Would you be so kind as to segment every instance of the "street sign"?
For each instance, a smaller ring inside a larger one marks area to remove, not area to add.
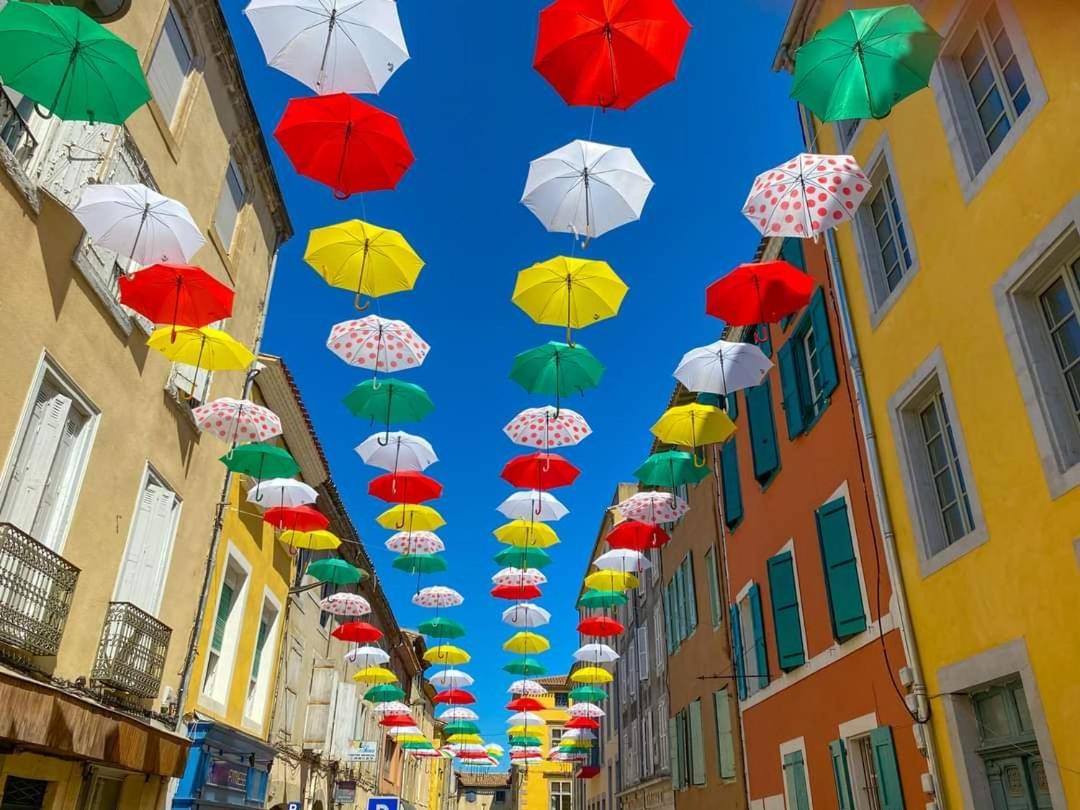
[[[287,803],[287,810],[302,810],[302,801],[291,801]]]
[[[351,762],[375,762],[377,758],[377,741],[352,740],[349,744],[349,748],[346,754],[346,761]]]
[[[335,795],[334,800],[335,804],[354,804],[356,796],[356,781],[339,781],[335,783]]]
[[[370,797],[368,801],[367,810],[400,810],[400,799],[397,797],[387,797]]]

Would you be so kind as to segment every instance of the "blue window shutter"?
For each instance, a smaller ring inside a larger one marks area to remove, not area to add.
[[[743,515],[743,505],[741,495],[741,484],[739,476],[736,439],[732,437],[721,447],[722,496],[723,500],[725,523],[729,529],[733,529],[741,522]]]
[[[835,639],[842,641],[866,629],[867,623],[863,607],[857,560],[855,555],[846,502],[842,497],[825,504],[815,512],[832,622]]]
[[[839,810],[855,810],[851,792],[846,750],[843,740],[837,740],[829,743],[832,761],[833,772]]]
[[[779,667],[785,671],[793,669],[805,663],[805,655],[803,644],[793,558],[789,551],[769,558],[767,565]]]
[[[731,642],[732,646],[731,657],[734,664],[738,696],[741,701],[746,698],[747,690],[745,664],[743,657],[740,619],[737,605],[730,605],[729,610],[731,633]]]
[[[759,585],[753,584],[749,591],[749,600],[752,613],[752,619],[754,635],[755,666],[760,688],[768,687],[769,682],[769,676],[766,643],[764,632],[764,626]]]
[[[869,736],[876,769],[878,775],[877,790],[882,810],[904,810],[904,805],[898,768],[891,727],[885,726],[872,730]]]
[[[791,802],[788,810],[809,810],[808,790],[805,769],[805,762],[801,751],[795,751],[785,755],[783,759],[783,769],[788,797]]]
[[[820,369],[822,390],[826,398],[835,390],[838,384],[838,374],[823,288],[818,287],[811,300],[809,311],[817,348],[817,357]]]
[[[666,647],[669,656],[673,653],[676,647],[673,616],[672,593],[672,582],[669,582],[663,589],[662,596],[665,624]]]
[[[803,399],[801,393],[792,338],[781,347],[778,352],[778,360],[783,398],[783,406],[785,410],[788,438],[793,440],[804,431],[805,427]]]
[[[770,382],[767,378],[759,385],[746,390],[747,410],[749,418],[750,434],[754,473],[755,478],[763,484],[769,480],[779,467],[779,459],[775,425],[772,406]]]
[[[697,393],[696,401],[700,404],[716,407],[721,407],[722,399],[720,395],[706,392]]]
[[[728,416],[734,421],[738,418],[738,402],[736,393],[735,392],[726,395],[725,409]]]
[[[783,260],[788,262],[800,270],[804,272],[806,271],[802,240],[790,237],[783,240],[779,256]]]

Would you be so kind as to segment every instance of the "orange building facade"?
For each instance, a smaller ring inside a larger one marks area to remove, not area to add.
[[[771,327],[768,341],[758,343],[775,364],[762,384],[728,397],[726,405],[738,428],[733,439],[720,448],[721,508],[727,566],[724,617],[734,650],[731,683],[739,704],[751,810],[897,810],[924,805],[923,778],[929,772],[922,728],[908,711],[905,683],[910,682],[899,610],[893,598],[887,555],[878,529],[863,448],[862,428],[847,378],[847,358],[829,282],[824,246],[810,241],[771,239],[762,242],[758,259],[786,258],[816,280],[816,291],[807,309]],[[728,329],[727,340],[750,340],[751,328]]]

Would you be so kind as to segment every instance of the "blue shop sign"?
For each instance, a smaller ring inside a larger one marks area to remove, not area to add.
[[[209,721],[199,721],[189,726],[188,735],[192,743],[184,773],[173,801],[174,810],[206,810],[228,806],[244,808],[262,808],[265,803],[269,773],[275,753],[274,749],[265,742],[237,730]]]

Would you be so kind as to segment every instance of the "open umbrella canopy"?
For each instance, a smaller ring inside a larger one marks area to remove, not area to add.
[[[436,704],[457,705],[470,705],[476,702],[476,697],[464,689],[451,689],[438,692],[433,699]]]
[[[541,715],[529,712],[517,712],[507,717],[506,723],[512,726],[517,725],[545,727],[545,720]]]
[[[342,541],[336,535],[326,530],[318,530],[307,532],[301,532],[293,530],[284,530],[279,536],[280,541],[291,548],[314,550],[333,550],[339,547]]]
[[[478,734],[453,734],[448,736],[447,741],[452,744],[483,744],[483,738]]]
[[[510,711],[541,711],[547,708],[544,703],[533,697],[527,697],[523,696],[514,699],[508,702],[505,708]]]
[[[582,635],[594,637],[612,637],[621,634],[625,629],[623,625],[615,619],[604,616],[593,616],[581,620],[578,625],[577,629]]]
[[[225,332],[211,327],[163,327],[155,329],[147,339],[146,345],[162,354],[172,362],[184,364],[208,371],[245,370],[255,361],[254,355],[247,347]]]
[[[583,417],[571,409],[546,406],[541,408],[530,408],[521,412],[503,428],[504,433],[515,443],[547,450],[557,447],[576,445],[592,433],[591,428]]]
[[[503,567],[528,568],[540,569],[548,565],[553,561],[551,557],[544,549],[534,548],[507,547],[494,556],[494,561]]]
[[[659,548],[670,541],[670,535],[657,525],[632,519],[628,519],[619,523],[604,537],[610,548],[624,548],[642,551],[654,548]]]
[[[421,622],[418,627],[418,632],[433,638],[446,639],[453,639],[463,637],[466,633],[464,626],[455,620],[440,616]]]
[[[364,699],[370,702],[379,703],[402,700],[405,696],[404,691],[399,686],[392,684],[381,684],[369,688],[364,694]]]
[[[530,393],[555,395],[557,409],[563,396],[576,393],[582,393],[598,386],[604,371],[603,365],[584,347],[579,344],[573,346],[556,340],[518,354],[515,358],[509,377]]]
[[[422,365],[431,347],[405,321],[385,319],[372,314],[363,318],[341,322],[333,326],[326,342],[327,348],[350,365],[379,372],[390,373],[402,371]]]
[[[157,263],[133,273],[121,275],[118,281],[120,303],[156,324],[167,324],[173,326],[201,327],[231,317],[235,292],[201,268],[182,264]]]
[[[607,692],[602,688],[595,686],[580,686],[570,690],[569,695],[570,700],[575,703],[582,702],[599,702],[607,699]]]
[[[434,409],[434,404],[425,390],[416,384],[392,380],[382,381],[366,380],[353,388],[343,401],[354,416],[389,425],[395,422],[409,422],[420,421]],[[389,443],[389,429],[384,439],[384,445]]]
[[[359,670],[352,676],[353,680],[360,683],[376,685],[397,683],[398,679],[396,675],[390,670],[386,668],[375,666],[370,666]]]
[[[609,683],[614,680],[612,673],[599,667],[591,666],[586,666],[573,671],[570,676],[570,680],[575,683],[584,684],[596,684]]]
[[[585,729],[596,730],[600,728],[600,724],[597,720],[583,716],[574,716],[564,726],[564,728],[575,729]]]
[[[559,543],[558,537],[554,530],[546,524],[530,520],[518,519],[496,528],[493,533],[499,542],[519,548],[547,548]]]
[[[438,718],[440,720],[449,723],[453,721],[477,721],[479,718],[476,712],[470,709],[461,707],[451,707],[442,711]]]
[[[547,521],[557,521],[570,512],[557,498],[547,492],[536,490],[521,490],[513,493],[504,500],[497,508],[500,513],[509,518],[513,519]]]
[[[434,531],[445,525],[445,521],[439,513],[431,507],[424,505],[408,504],[394,506],[386,510],[376,518],[377,523],[384,528],[392,530],[404,530],[408,532],[424,531],[429,532]]]
[[[408,713],[399,715],[395,714],[386,715],[380,719],[379,724],[384,727],[408,730],[408,734],[396,738],[400,740],[417,739],[411,736],[420,730],[416,725],[416,720]],[[424,739],[421,735],[416,734],[420,741]]]
[[[536,633],[526,631],[522,631],[515,634],[503,644],[503,651],[519,654],[538,654],[550,650],[551,646],[550,641]]]
[[[341,559],[320,559],[312,562],[307,566],[306,573],[320,581],[339,585],[359,583],[366,575],[362,569],[356,567]]]
[[[577,602],[577,607],[591,609],[604,609],[623,605],[627,603],[628,598],[625,594],[614,591],[600,591],[591,589],[584,592]]]
[[[568,709],[568,714],[572,717],[599,718],[606,716],[604,710],[590,702],[583,701],[573,703]]]
[[[731,437],[735,430],[734,423],[724,411],[712,405],[704,405],[696,402],[669,408],[651,428],[651,432],[663,442],[678,446],[695,448],[711,444],[719,444]]]
[[[528,657],[523,657],[504,666],[503,670],[511,674],[529,677],[536,676],[541,676],[547,673],[547,667],[535,659]]]
[[[749,343],[720,340],[708,345],[692,349],[683,356],[673,376],[690,391],[698,393],[709,393],[722,396],[759,385],[765,378],[773,364],[758,346]]]
[[[537,681],[528,679],[520,679],[512,682],[506,692],[516,695],[521,695],[534,697],[547,694],[547,689]]]
[[[580,470],[560,455],[551,453],[538,452],[516,456],[506,463],[500,476],[514,487],[525,489],[547,490],[572,484],[580,474]]]
[[[638,577],[631,573],[618,571],[602,570],[591,573],[585,577],[584,582],[586,588],[601,591],[625,591],[638,587],[640,583]]]
[[[695,466],[693,454],[683,451],[669,450],[651,454],[634,474],[641,484],[672,489],[686,485],[697,484],[711,474],[707,466]]]
[[[280,419],[273,411],[248,400],[241,400],[227,397],[223,397],[192,409],[192,415],[199,429],[231,444],[239,442],[265,442],[283,433]]]
[[[635,573],[641,573],[652,567],[651,563],[642,552],[626,549],[612,549],[593,560],[593,565],[601,570]]]
[[[813,278],[784,260],[774,260],[765,262],[743,263],[710,285],[706,291],[706,313],[722,320],[729,325],[752,326],[758,324],[777,322],[805,307],[809,302],[815,286]]]
[[[620,502],[616,508],[626,517],[632,520],[639,521],[650,524],[665,523],[673,523],[687,513],[689,507],[683,499],[671,494],[651,492],[639,492]]]
[[[536,322],[543,325],[564,326],[567,330],[567,343],[571,343],[571,329],[582,328],[616,315],[628,288],[605,261],[559,256],[549,260],[537,263],[519,272],[512,297],[513,302]]]
[[[422,589],[412,596],[412,603],[417,606],[433,608],[443,608],[459,606],[464,600],[460,593],[453,589],[443,586],[430,586]]]
[[[539,598],[542,594],[540,588],[536,585],[503,584],[505,585],[498,585],[489,592],[495,598],[504,599],[512,601],[519,601]]]
[[[246,497],[247,501],[268,510],[275,508],[289,508],[311,504],[315,502],[318,496],[317,492],[307,484],[290,478],[278,478],[260,481],[249,489]]]
[[[360,621],[344,622],[333,629],[331,635],[340,640],[357,643],[368,643],[376,641],[383,637],[382,631],[367,622]]]
[[[281,447],[259,443],[252,443],[236,447],[219,458],[230,471],[258,479],[291,477],[299,472],[299,466],[288,451]]]
[[[389,473],[376,477],[370,481],[368,489],[369,494],[384,501],[395,503],[421,503],[438,498],[442,495],[443,487],[438,481],[420,472],[412,471],[401,471],[396,473]]]
[[[429,682],[438,689],[458,688],[472,686],[475,681],[472,676],[462,671],[455,669],[447,669],[432,675],[428,678]]]
[[[276,507],[268,509],[263,513],[263,520],[277,529],[307,532],[325,529],[329,526],[329,518],[310,506],[296,506],[294,507]]]
[[[435,534],[428,531],[415,531],[411,532],[398,532],[391,536],[384,544],[388,550],[404,554],[430,554],[439,553],[445,550],[445,543]]]
[[[391,564],[395,569],[412,574],[425,574],[442,572],[448,570],[448,565],[445,559],[434,554],[407,554],[396,557]]]
[[[390,658],[389,654],[385,651],[378,647],[372,646],[362,646],[345,652],[344,658],[348,662],[363,668],[389,663]]]
[[[424,263],[401,233],[356,219],[314,229],[310,233],[303,259],[331,286],[351,291],[356,295],[358,305],[361,297],[375,298],[412,289]],[[364,320],[377,328],[380,322]],[[388,323],[383,321],[384,330]]]
[[[496,585],[522,586],[541,585],[547,583],[547,577],[537,569],[522,569],[509,567],[502,569],[492,576],[492,582]]]
[[[611,647],[602,643],[590,643],[582,646],[574,653],[574,660],[580,662],[587,662],[595,664],[604,663],[612,663],[616,661],[620,658],[619,654]]]
[[[357,594],[345,592],[339,592],[330,595],[320,600],[320,610],[338,616],[360,616],[367,615],[372,612],[370,604],[365,598]]]
[[[422,471],[439,459],[429,442],[421,437],[401,431],[391,431],[387,436],[381,432],[366,439],[355,449],[365,463],[391,472],[400,471]]]
[[[423,657],[425,661],[434,664],[441,664],[454,666],[467,663],[471,660],[471,656],[464,650],[456,646],[443,644],[432,647],[425,652]]]

